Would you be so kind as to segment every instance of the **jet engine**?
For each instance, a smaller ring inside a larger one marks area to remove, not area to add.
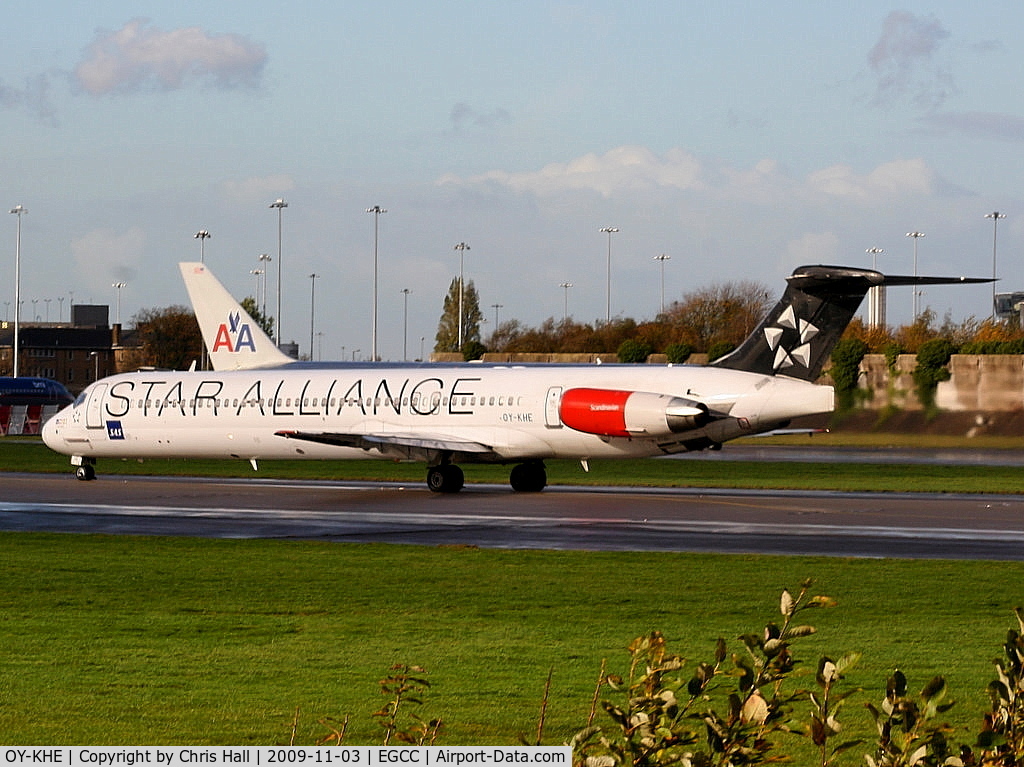
[[[558,413],[563,424],[578,431],[608,437],[666,437],[705,426],[711,419],[706,406],[702,403],[670,395],[633,391],[586,388],[574,388],[563,392]]]

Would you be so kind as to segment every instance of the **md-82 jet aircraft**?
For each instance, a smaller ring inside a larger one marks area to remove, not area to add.
[[[793,418],[833,411],[833,387],[815,384],[829,355],[869,288],[879,285],[949,284],[988,281],[984,279],[886,276],[876,271],[836,266],[803,266],[792,272],[782,298],[738,349],[708,365],[569,365],[314,363],[295,361],[280,352],[202,263],[181,263],[180,268],[214,367],[214,371],[142,371],[115,375],[93,383],[45,425],[42,438],[51,449],[70,456],[79,479],[94,479],[96,459],[193,457],[248,460],[256,470],[260,459],[338,460],[375,458],[426,462],[426,484],[434,492],[458,492],[465,482],[459,463],[512,464],[510,484],[517,491],[541,491],[547,482],[544,460],[559,458],[578,459],[586,470],[590,459],[638,458],[720,447],[726,441],[786,427]]]

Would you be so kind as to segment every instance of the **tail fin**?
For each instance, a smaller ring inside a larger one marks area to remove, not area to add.
[[[990,278],[887,276],[876,271],[837,266],[799,266],[787,280],[788,285],[781,299],[752,334],[733,352],[713,362],[714,366],[771,375],[779,374],[814,382],[820,375],[823,367],[869,289],[879,285],[960,284],[991,282]]]
[[[276,367],[292,363],[293,359],[281,352],[259,326],[242,308],[208,269],[202,263],[182,262],[179,267],[202,333],[214,370],[225,370]]]

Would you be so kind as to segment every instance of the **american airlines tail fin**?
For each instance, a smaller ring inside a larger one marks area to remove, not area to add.
[[[772,375],[778,374],[814,382],[820,375],[823,367],[869,289],[881,285],[895,286],[981,283],[992,281],[986,278],[898,276],[888,276],[876,271],[837,266],[818,266],[798,267],[787,280],[788,285],[781,299],[751,335],[733,352],[713,362],[713,366]]]
[[[243,369],[277,367],[289,364],[295,361],[280,351],[258,325],[228,292],[204,264],[195,262],[181,262],[179,266],[213,367],[216,371]]]

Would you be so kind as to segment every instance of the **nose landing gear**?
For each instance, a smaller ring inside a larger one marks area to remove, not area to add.
[[[81,458],[79,463],[76,464],[75,475],[78,480],[83,481],[90,481],[95,480],[96,476],[95,470],[94,459]]]

